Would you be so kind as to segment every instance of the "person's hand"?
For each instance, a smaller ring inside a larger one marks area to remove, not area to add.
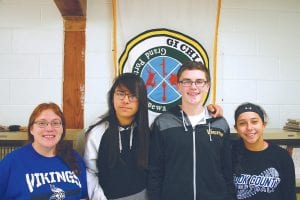
[[[215,118],[218,117],[222,117],[223,115],[223,110],[221,106],[214,104],[209,104],[207,107],[208,110],[211,116]]]

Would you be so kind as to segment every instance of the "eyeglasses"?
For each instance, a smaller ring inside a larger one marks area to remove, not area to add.
[[[34,124],[37,124],[39,128],[44,128],[48,126],[48,124],[50,124],[52,128],[60,128],[62,124],[63,123],[59,120],[54,120],[50,122],[49,122],[45,120],[42,120],[34,122]]]
[[[191,87],[193,83],[194,83],[196,87],[202,87],[208,82],[202,79],[198,79],[194,81],[193,81],[189,79],[185,79],[178,82],[181,84],[183,85],[181,86],[187,87]]]
[[[130,94],[127,93],[123,91],[116,91],[115,94],[119,99],[120,100],[124,100],[127,95],[129,102],[134,102],[138,100],[137,96]]]

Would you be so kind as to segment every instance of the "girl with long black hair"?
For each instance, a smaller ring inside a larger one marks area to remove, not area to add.
[[[147,92],[143,80],[138,76],[131,73],[124,73],[116,78],[108,94],[108,112],[100,118],[100,120],[89,128],[86,133],[87,139],[84,156],[87,167],[88,190],[90,199],[104,200],[107,199],[120,199],[124,200],[137,199],[141,200],[146,199],[146,175],[148,163],[149,129],[148,119]]]

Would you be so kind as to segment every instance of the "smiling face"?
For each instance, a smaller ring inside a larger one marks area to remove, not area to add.
[[[34,149],[40,154],[46,156],[54,156],[56,152],[56,146],[61,139],[63,132],[63,127],[61,123],[62,121],[60,117],[51,109],[47,109],[43,111],[35,118],[34,122],[30,128],[30,134],[34,137],[33,142],[32,144]]]
[[[130,93],[130,91],[125,87],[118,86],[115,90],[113,99],[114,107],[116,114],[117,117],[120,124],[121,125],[130,125],[134,119],[135,116],[138,110],[138,108],[139,106],[137,97],[136,97]]]
[[[260,147],[264,145],[263,134],[266,125],[262,120],[260,116],[255,112],[242,112],[238,117],[236,121],[235,127],[237,131],[239,136],[243,139],[246,148],[251,149],[257,149],[257,147]]]
[[[208,92],[209,88],[209,84],[206,77],[205,73],[200,70],[194,69],[192,70],[187,70],[183,71],[180,77],[178,84],[178,89],[182,96],[182,106],[191,105],[191,106],[196,105],[200,105],[201,107],[201,101],[204,95]],[[199,81],[200,80],[205,81],[207,82],[203,85],[199,86],[198,84],[196,87],[195,81]],[[186,86],[181,82],[188,80],[189,80],[193,82],[190,86]]]

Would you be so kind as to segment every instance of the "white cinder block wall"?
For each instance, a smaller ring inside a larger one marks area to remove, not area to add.
[[[85,122],[85,127],[87,127],[97,120],[98,117],[107,111],[107,93],[113,81],[114,73],[112,51],[112,5],[110,0],[88,0],[87,15],[86,46],[86,82],[85,105],[85,112],[84,116]]]
[[[232,127],[234,110],[237,105],[246,101],[250,101],[263,105],[270,117],[269,128],[282,128],[287,118],[300,118],[300,66],[300,58],[298,54],[300,47],[300,0],[243,0],[222,0],[222,7],[220,21],[218,60],[217,103],[224,107],[225,116]],[[8,125],[15,124],[26,125],[30,113],[37,104],[44,101],[53,101],[61,105],[62,101],[63,29],[62,19],[58,10],[52,0],[0,0],[0,89],[1,93],[0,104],[0,125]],[[105,0],[88,0],[88,9],[86,37],[86,80],[85,103],[85,127],[89,126],[98,116],[107,110],[106,95],[111,84],[113,75],[112,48],[112,26],[111,1]]]
[[[238,104],[243,102],[250,101],[257,103],[264,107],[268,114],[270,119],[269,128],[282,128],[288,118],[300,118],[300,58],[299,54],[300,42],[299,36],[300,32],[300,1],[296,0],[288,0],[284,1],[276,0],[249,0],[245,1],[235,0],[223,0],[220,22],[218,61],[218,85],[217,96],[218,101],[224,108],[225,116],[230,123],[233,124],[233,113]]]
[[[63,38],[63,22],[57,9],[53,1],[45,0],[0,0],[0,89],[1,93],[0,104],[0,125],[8,125],[17,124],[26,126],[28,121],[29,116],[33,109],[38,103],[46,101],[52,101],[61,105],[62,101],[62,68]]]

